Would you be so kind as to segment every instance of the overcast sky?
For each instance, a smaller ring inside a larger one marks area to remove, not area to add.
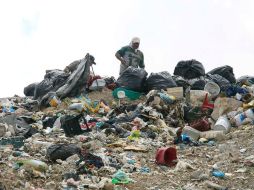
[[[168,71],[172,74],[177,63],[182,60],[195,59],[202,62],[207,72],[216,67],[226,65],[233,66],[236,78],[245,75],[254,75],[254,10],[254,0],[248,0],[89,0],[39,0],[21,0],[1,0],[0,5],[0,63],[1,67],[0,92],[0,97],[12,96],[15,94],[23,96],[23,88],[31,83],[42,81],[46,69],[62,69],[72,61],[83,58],[86,53],[94,55],[97,64],[94,68],[96,74],[103,76],[118,76],[119,68],[119,62],[114,55],[119,48],[128,44],[133,36],[137,36],[141,38],[140,50],[144,52],[146,68],[148,72]]]

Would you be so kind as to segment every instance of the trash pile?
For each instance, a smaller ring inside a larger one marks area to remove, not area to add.
[[[95,58],[88,53],[85,58],[66,67],[64,71],[60,70],[53,70],[47,71],[42,82],[31,84],[24,88],[25,97],[15,96],[11,98],[0,98],[0,190],[15,189],[43,190],[58,189],[70,190],[79,189],[98,189],[113,190],[142,189],[156,190],[163,189],[184,189],[188,190],[205,189],[254,189],[252,179],[254,175],[253,123],[254,119],[254,77],[246,76],[235,79],[233,69],[228,65],[216,68],[206,74],[203,64],[195,60],[181,61],[176,65],[173,77],[166,71],[148,74],[144,69],[130,67],[116,80],[112,77],[103,77],[94,75],[90,70]]]

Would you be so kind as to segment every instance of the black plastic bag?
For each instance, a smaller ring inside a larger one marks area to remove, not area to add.
[[[39,99],[46,95],[47,93],[51,91],[55,91],[59,88],[64,85],[69,76],[70,75],[60,70],[56,70],[58,69],[54,70],[47,70],[45,76],[44,75],[44,80],[42,81],[38,84],[36,86],[34,95],[34,99]]]
[[[126,89],[139,92],[143,92],[144,90],[144,86],[147,75],[147,73],[144,69],[140,68],[135,68],[130,66],[123,72],[117,80],[116,83],[118,87],[126,88]]]
[[[22,135],[26,138],[28,138],[39,132],[38,129],[31,127]]]
[[[34,99],[38,99],[42,97],[46,94],[53,89],[53,81],[52,81],[49,79],[45,79],[42,81],[37,85],[36,86],[34,94]]]
[[[229,81],[231,83],[235,83],[236,81],[233,71],[233,68],[230,66],[226,65],[224,66],[218,67],[214,69],[207,73],[210,74],[217,74],[223,77]]]
[[[217,74],[212,74],[214,75],[210,74],[207,74],[206,77],[207,80],[208,78],[208,81],[212,81],[216,83],[220,87],[221,91],[224,91],[231,86],[231,83],[225,78]]]
[[[83,93],[85,93],[87,84],[90,76],[90,67],[94,62],[94,58],[92,55],[88,54],[86,54],[85,58],[81,60],[76,70],[71,73],[71,74],[63,86],[62,86],[56,91],[56,95],[60,98],[62,99],[66,97],[72,97],[77,96]]]
[[[183,87],[184,91],[190,86],[186,79],[184,79],[184,78],[180,76],[175,75],[171,77],[174,79],[172,80],[174,80],[178,87]]]
[[[174,71],[174,75],[178,75],[184,77],[186,79],[191,79],[200,77],[205,75],[205,70],[202,64],[202,63],[199,62],[195,60],[189,60],[185,61],[180,61],[176,66]]]
[[[25,87],[23,92],[25,96],[34,96],[36,85],[37,87],[38,83],[33,83]]]
[[[80,156],[81,151],[80,147],[74,144],[54,144],[56,145],[52,145],[47,149],[46,156],[50,161],[56,161],[58,159],[65,160],[69,157],[75,154],[79,154]]]
[[[31,112],[35,112],[39,111],[39,101],[35,100],[30,100],[24,103],[21,103],[21,106],[25,108],[27,110]]]
[[[46,117],[42,119],[43,128],[46,129],[48,127],[52,128],[55,122],[58,117],[56,116],[52,116],[54,117]]]
[[[146,87],[147,91],[153,90],[154,89],[158,90],[163,89],[174,87],[178,86],[177,85],[170,74],[166,71],[162,71],[164,72],[155,73],[151,73],[149,77],[147,78],[146,83]]]
[[[64,130],[65,134],[67,137],[71,137],[75,135],[78,135],[83,133],[85,132],[81,129],[80,124],[80,120],[82,116],[81,114],[79,115],[66,115],[61,117],[60,120],[61,126]],[[87,120],[83,119],[84,122]]]
[[[86,87],[90,74],[90,65],[95,64],[94,62],[94,58],[91,54],[86,54],[85,58],[81,59],[79,64],[77,64],[77,67],[71,74],[67,73],[63,72],[65,71],[54,69],[56,70],[47,70],[45,76],[44,75],[44,80],[37,84],[34,91],[34,99],[40,101],[39,106],[45,106],[52,93],[56,93],[54,94],[61,99],[65,98],[66,97],[74,97],[86,92]]]
[[[102,158],[91,153],[83,152],[81,154],[81,160],[84,161],[85,161],[85,162],[88,167],[90,166],[94,166],[98,168],[100,168],[104,166],[104,164]]]
[[[191,90],[203,90],[205,86],[206,82],[204,78],[203,79],[201,78],[193,78],[195,79],[191,79],[188,81],[191,87]]]

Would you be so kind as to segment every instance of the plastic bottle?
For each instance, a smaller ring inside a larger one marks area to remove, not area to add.
[[[200,135],[200,131],[197,130],[189,126],[185,126],[182,131],[182,134],[186,134],[192,139],[195,141],[197,141],[199,139]]]
[[[236,115],[234,118],[234,120],[237,126],[241,126],[246,118],[248,118],[252,120],[254,120],[254,108],[251,108],[247,110],[246,111]]]
[[[48,165],[46,163],[39,160],[23,160],[21,161],[17,161],[14,165],[14,169],[19,169],[21,167],[33,168],[35,170],[42,172],[46,172],[47,168],[48,170]]]
[[[223,131],[217,131],[211,130],[209,131],[201,132],[200,135],[201,138],[212,139],[218,140],[219,141],[225,139],[225,135]]]
[[[237,115],[234,117],[235,122],[237,126],[241,126],[242,125],[244,120],[247,118],[245,114],[243,113],[241,113]]]
[[[51,107],[57,107],[61,102],[58,98],[57,96],[53,96],[53,97],[50,101],[49,103]]]
[[[72,104],[67,108],[71,110],[76,110],[80,112],[82,112],[84,108],[84,107],[83,103],[74,103]]]
[[[252,108],[249,109],[244,112],[247,118],[249,118],[253,120],[254,120],[254,109]]]

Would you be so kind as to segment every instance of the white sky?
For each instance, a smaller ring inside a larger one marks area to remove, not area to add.
[[[148,72],[168,71],[172,74],[177,63],[182,60],[195,59],[202,62],[207,72],[218,66],[231,65],[237,78],[243,75],[254,75],[253,65],[254,61],[254,0],[248,0],[79,0],[33,0],[29,1],[25,0],[0,0],[0,64],[1,68],[0,83],[0,97],[12,96],[16,94],[23,96],[23,88],[31,83],[42,81],[46,69],[62,69],[72,61],[82,58],[88,52],[95,56],[97,64],[94,68],[96,74],[103,76],[118,76],[119,64],[114,55],[117,50],[129,43],[132,37],[137,36],[141,38],[140,50],[144,52],[146,68]]]

